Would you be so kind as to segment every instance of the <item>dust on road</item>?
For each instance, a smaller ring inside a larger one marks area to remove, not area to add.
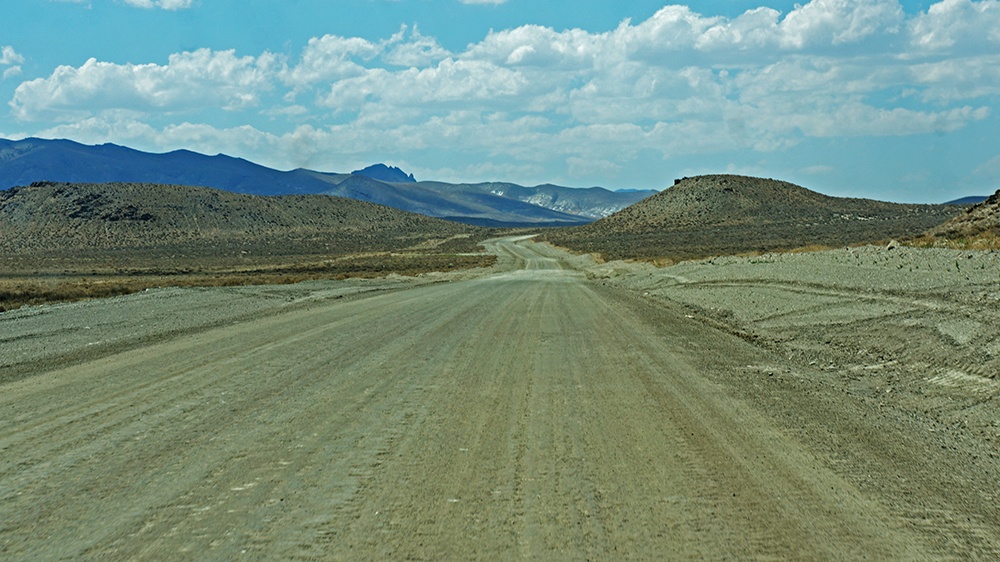
[[[913,466],[910,445],[926,443],[916,429],[866,420],[864,407],[823,384],[788,376],[784,384],[754,365],[791,372],[778,355],[691,317],[686,309],[588,279],[564,253],[523,240],[494,243],[502,265],[497,272],[439,283],[398,283],[389,289],[295,299],[287,306],[261,306],[224,320],[197,322],[153,338],[134,335],[141,327],[122,316],[120,344],[85,353],[77,342],[35,361],[23,352],[16,366],[21,372],[0,388],[0,553],[4,558],[143,559],[457,559],[480,558],[579,559],[908,559],[1000,555],[1000,527],[985,485],[957,499],[944,488],[920,487],[920,498],[897,498],[867,484],[861,470],[881,469],[921,482],[951,456],[927,448],[927,466]],[[53,325],[89,302],[50,310]],[[836,430],[836,439],[801,432],[821,423]],[[24,349],[33,333],[22,333],[0,349]],[[119,307],[148,306],[138,297],[115,300]],[[941,512],[957,523],[951,526],[926,524]],[[71,366],[53,367],[62,355],[73,358]],[[58,341],[58,330],[48,329],[43,337]],[[775,387],[753,393],[763,379]],[[900,443],[884,451],[885,438]]]

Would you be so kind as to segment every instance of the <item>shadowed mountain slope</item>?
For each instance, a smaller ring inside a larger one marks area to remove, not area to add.
[[[184,150],[160,154],[148,153],[112,144],[90,146],[66,140],[27,139],[19,141],[0,140],[0,190],[41,181],[51,181],[81,183],[107,183],[112,182],[207,186],[234,192],[261,195],[307,194],[323,192],[327,185],[298,170],[283,173],[242,159],[222,155],[210,156]]]
[[[581,216],[596,220],[614,213],[657,193],[651,190],[610,191],[602,187],[580,188],[569,188],[548,184],[531,187],[526,187],[509,183],[490,182],[474,184],[459,184],[455,187],[467,188],[544,207],[568,214]]]
[[[327,190],[326,194],[368,201],[423,214],[471,224],[493,226],[542,226],[583,224],[594,220],[588,217],[559,211],[536,204],[498,195],[476,185],[460,184],[449,184],[440,182],[389,183],[358,175],[352,175]],[[527,191],[532,188],[520,188]]]
[[[306,254],[329,254],[400,249],[433,237],[444,238],[474,233],[474,228],[365,202],[322,195],[255,196],[197,187],[133,183],[79,184],[42,182],[0,192],[0,252],[11,254],[44,254],[113,249],[171,248],[217,256],[256,252],[287,255]]]
[[[974,205],[982,202],[989,198],[986,196],[968,196],[946,202],[945,204],[962,205],[968,206],[969,205]]]
[[[732,175],[709,175],[679,180],[673,187],[592,224],[545,234],[549,241],[581,251],[598,252],[609,258],[660,258],[683,259],[725,254],[760,252],[813,245],[836,246],[878,241],[889,238],[916,235],[963,212],[963,207],[951,205],[913,205],[826,196],[787,182]]]

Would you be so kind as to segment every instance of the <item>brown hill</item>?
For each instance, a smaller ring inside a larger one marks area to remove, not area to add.
[[[956,244],[962,246],[996,248],[1000,247],[1000,190],[983,201],[969,208],[965,212],[943,224],[930,230],[925,238],[933,241]]]
[[[878,241],[894,237],[913,236],[945,221],[963,211],[962,207],[942,205],[912,205],[826,196],[790,183],[776,180],[732,175],[708,175],[679,180],[669,189],[589,225],[555,231],[544,236],[551,242],[581,251],[597,252],[610,259],[637,258],[689,259],[714,255],[769,251],[814,245],[835,246]]]
[[[0,252],[5,254],[76,255],[124,249],[140,253],[186,252],[218,258],[249,253],[272,255],[338,254],[401,249],[428,238],[469,234],[474,228],[355,200],[319,195],[255,196],[199,187],[134,183],[78,184],[41,182],[0,192]]]
[[[200,286],[287,283],[315,279],[383,276],[390,273],[407,274],[485,266],[493,262],[491,256],[467,253],[481,250],[476,243],[489,235],[489,231],[360,201],[323,195],[255,196],[197,187],[133,183],[77,184],[43,182],[0,192],[0,312],[25,305],[112,296],[163,286]]]

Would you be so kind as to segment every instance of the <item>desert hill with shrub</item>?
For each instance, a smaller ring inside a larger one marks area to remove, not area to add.
[[[930,230],[922,240],[945,245],[954,245],[965,247],[996,249],[1000,248],[1000,191],[997,192],[945,223]]]
[[[600,253],[608,259],[649,258],[687,259],[725,254],[736,254],[798,248],[811,245],[840,246],[917,235],[963,212],[965,207],[950,205],[919,205],[890,203],[871,200],[827,196],[784,181],[733,175],[708,175],[678,180],[672,187],[592,224],[545,233],[545,240],[579,251]]]
[[[475,232],[471,227],[355,200],[319,195],[256,196],[198,187],[135,183],[80,184],[41,182],[0,192],[0,251],[6,254],[75,254],[116,249],[204,253],[218,257],[254,253],[294,255],[326,253],[335,254],[403,248],[430,238],[446,238]]]
[[[494,258],[483,254],[478,244],[490,231],[356,200],[320,195],[255,196],[199,187],[136,183],[82,184],[42,182],[0,191],[0,312],[26,305],[121,295],[153,287],[174,286],[260,285],[346,277],[380,277],[392,273],[405,275],[487,266]]]

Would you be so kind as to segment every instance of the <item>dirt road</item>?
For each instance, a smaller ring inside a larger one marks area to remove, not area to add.
[[[990,483],[973,483],[960,495],[935,474],[954,462],[952,451],[934,450],[918,428],[867,417],[864,408],[819,383],[788,375],[778,356],[687,316],[684,310],[585,278],[566,256],[539,244],[505,241],[494,246],[508,269],[461,281],[393,285],[387,290],[309,299],[151,338],[132,338],[88,354],[82,342],[61,351],[73,364],[55,369],[51,351],[35,364],[23,357],[19,376],[0,386],[0,558],[71,559],[880,559],[992,558],[1000,555],[1000,527]],[[914,496],[871,484],[873,470],[912,482]],[[124,314],[116,328],[124,334],[145,330]],[[67,306],[52,312],[50,323],[77,309]],[[116,300],[124,309],[139,298]]]

